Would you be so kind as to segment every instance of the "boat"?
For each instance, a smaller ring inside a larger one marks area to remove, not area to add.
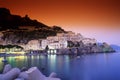
[[[7,60],[5,59],[3,59],[2,62],[7,62]]]
[[[6,55],[8,54],[4,53],[4,57],[2,61],[2,62],[6,63],[4,62],[7,62]]]

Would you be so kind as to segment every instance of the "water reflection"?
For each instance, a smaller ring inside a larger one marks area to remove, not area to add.
[[[48,62],[49,60],[48,65],[50,65],[49,68],[51,68],[52,71],[55,71],[56,69],[56,63],[57,59],[56,61],[56,55],[48,55]]]
[[[25,56],[11,57],[7,57],[8,63],[10,63],[13,67],[17,67],[21,68],[24,67],[29,68],[33,66],[37,66],[42,72],[44,74],[48,76],[52,72],[56,72],[61,79],[64,80],[120,80],[120,62],[119,64],[120,59],[120,55],[118,53],[114,54],[116,53],[112,54],[100,54],[84,55],[80,56],[80,58],[75,57],[77,56],[60,55],[49,55],[45,56],[41,55],[33,56]],[[0,57],[0,71],[1,71],[4,65],[2,61],[2,59],[4,58]]]

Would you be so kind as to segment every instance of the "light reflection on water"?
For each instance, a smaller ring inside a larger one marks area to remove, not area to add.
[[[60,55],[51,55],[45,56],[41,55],[35,56],[23,56],[11,57],[7,57],[8,63],[10,63],[13,67],[17,67],[21,68],[25,66],[25,67],[29,68],[33,66],[37,66],[42,72],[44,74],[48,76],[51,72],[55,72],[59,75],[57,76],[63,79],[61,80],[120,80],[120,62],[119,64],[120,58],[120,54],[118,53],[101,53],[101,54],[83,55],[79,58],[75,57],[77,56]],[[2,70],[3,66],[4,65],[2,61],[2,57],[0,57],[0,70]]]

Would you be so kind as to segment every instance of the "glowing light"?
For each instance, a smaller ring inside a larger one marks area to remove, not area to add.
[[[51,50],[51,53],[53,53],[53,50]]]
[[[50,53],[49,49],[47,52]]]
[[[57,50],[54,50],[54,53],[57,53]]]

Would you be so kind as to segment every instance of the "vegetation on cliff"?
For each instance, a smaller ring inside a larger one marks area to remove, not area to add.
[[[9,43],[25,43],[25,44],[30,40],[34,39],[38,39],[42,38],[42,39],[47,37],[48,36],[54,36],[58,33],[65,33],[66,31],[60,27],[59,26],[55,26],[51,27],[46,25],[42,23],[37,21],[38,20],[33,20],[28,17],[28,15],[25,15],[25,17],[22,17],[18,15],[12,15],[9,10],[9,9],[4,8],[0,8],[0,31],[2,31],[4,35],[3,38],[3,40],[7,41]],[[24,26],[28,27],[33,26],[34,28],[33,30],[29,30],[19,29],[20,26]]]

